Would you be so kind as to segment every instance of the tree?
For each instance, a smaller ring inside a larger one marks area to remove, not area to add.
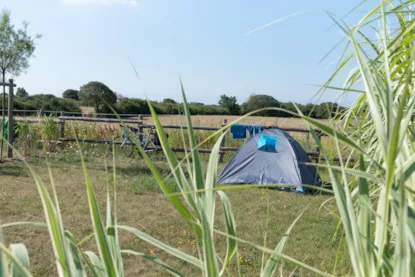
[[[164,98],[166,99],[163,99],[163,103],[177,104],[176,103],[176,101],[172,99],[168,98]]]
[[[281,107],[281,103],[273,97],[268,95],[258,95],[252,94],[248,99],[242,106],[243,110],[243,113],[247,113],[253,111],[263,108],[272,107]],[[258,114],[259,115],[274,116],[278,116],[285,113],[277,111],[265,111]]]
[[[237,103],[237,100],[235,96],[233,96],[221,95],[218,103],[220,106],[225,108],[228,109],[229,113],[234,115],[238,115],[240,112],[240,107]]]
[[[117,97],[114,92],[110,89],[104,84],[100,82],[93,81],[86,84],[81,87],[79,93],[79,97],[83,103],[83,104],[87,105],[91,105],[95,107],[96,112],[107,111],[107,105],[114,105],[117,101]]]
[[[24,21],[22,29],[15,29],[15,26],[11,24],[10,17],[10,12],[6,10],[3,10],[0,21],[0,72],[2,75],[3,82],[6,82],[6,74],[18,76],[29,67],[29,60],[32,56],[35,50],[35,40],[41,37],[37,34],[33,39],[27,32],[28,23]],[[5,86],[3,86],[2,117],[4,123],[5,111]],[[2,158],[3,140],[1,142],[0,158]],[[2,138],[4,135],[4,124],[2,124]]]
[[[72,89],[68,89],[63,92],[63,98],[70,99],[79,100],[79,91],[77,90]]]
[[[26,97],[30,96],[29,95],[24,88],[17,88],[16,95],[16,97],[22,98]]]

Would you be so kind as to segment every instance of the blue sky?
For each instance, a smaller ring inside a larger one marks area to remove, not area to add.
[[[3,0],[1,5],[11,11],[12,22],[17,26],[21,26],[21,20],[30,21],[29,33],[40,33],[44,36],[37,42],[37,49],[27,73],[15,78],[19,87],[23,87],[31,94],[47,93],[61,95],[64,90],[70,88],[77,89],[89,81],[101,81],[123,96],[145,98],[145,91],[151,100],[161,100],[166,97],[181,100],[178,77],[182,77],[189,100],[216,104],[221,94],[235,95],[241,104],[251,94],[269,94],[281,101],[309,102],[317,90],[312,84],[322,84],[335,69],[336,54],[319,64],[320,59],[342,38],[341,33],[335,28],[328,29],[333,23],[323,12],[316,11],[303,14],[247,35],[245,33],[272,21],[299,11],[323,8],[341,17],[362,0],[298,0],[294,1],[272,0],[255,1],[249,0],[204,1],[200,0],[46,0],[39,1],[26,0]],[[363,7],[345,20],[354,24],[367,8]],[[335,100],[337,95],[333,92],[325,96],[324,100]],[[131,63],[136,67],[140,80],[136,76]]]

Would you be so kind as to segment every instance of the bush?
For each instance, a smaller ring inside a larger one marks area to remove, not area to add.
[[[44,110],[55,111],[76,112],[80,112],[79,102],[73,99],[69,99],[59,98],[53,95],[49,94],[41,94],[37,95],[34,95],[22,98],[14,98],[14,108],[18,110]],[[6,97],[6,104],[8,101],[8,97]],[[0,104],[2,104],[2,99],[0,99]]]
[[[121,114],[149,114],[150,112],[146,101],[141,99],[125,98],[123,98],[117,102],[115,106],[116,111]]]

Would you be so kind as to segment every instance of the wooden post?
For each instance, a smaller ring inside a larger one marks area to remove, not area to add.
[[[321,141],[322,134],[321,131],[318,131],[317,134],[319,142],[320,141]],[[316,153],[317,151],[320,157],[320,149],[317,145],[316,149]]]
[[[220,153],[219,162],[222,163],[223,161],[224,156],[224,152],[221,151]],[[225,143],[226,135],[225,135],[222,140],[220,145],[220,149],[221,148],[225,146]],[[227,125],[227,119],[224,119],[222,123],[222,126],[220,127],[223,127]],[[226,131],[227,130],[223,131],[226,132]]]
[[[60,120],[59,122],[60,126],[60,138],[64,138],[65,136],[64,137],[65,129],[65,122],[64,120]]]
[[[144,129],[141,123],[142,123],[143,116],[141,115],[142,114],[138,115],[138,127],[139,131],[140,135],[139,133],[139,138],[140,142],[142,142],[144,138],[143,136],[144,130]]]
[[[13,158],[13,151],[14,131],[14,123],[13,116],[14,104],[13,79],[9,79],[9,86],[8,105],[8,139],[9,143],[8,148],[8,158]]]

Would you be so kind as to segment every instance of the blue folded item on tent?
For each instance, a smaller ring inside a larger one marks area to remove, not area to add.
[[[302,187],[303,186],[300,186],[296,187],[295,191],[299,193],[306,193],[306,188]]]
[[[258,140],[257,145],[257,149],[262,151],[271,152],[277,152],[276,149],[277,140],[276,136],[266,135],[261,135]]]
[[[251,124],[249,125],[247,125],[248,131],[251,137],[263,131],[263,126],[259,125]]]
[[[246,138],[246,125],[244,124],[235,124],[231,126],[231,128],[230,132],[231,132],[234,139],[242,139]]]

